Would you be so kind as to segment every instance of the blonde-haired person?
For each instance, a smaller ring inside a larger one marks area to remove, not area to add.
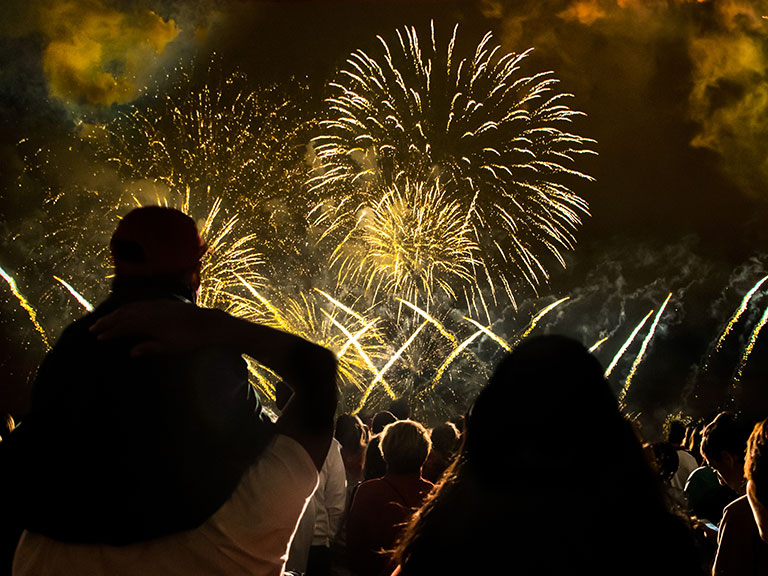
[[[431,448],[429,433],[421,424],[411,420],[402,420],[388,425],[382,432],[380,449],[387,468],[386,474],[381,478],[366,481],[360,484],[352,500],[347,527],[347,543],[351,571],[358,576],[377,576],[391,573],[393,567],[385,553],[393,548],[401,532],[402,527],[409,519],[414,510],[420,506],[433,485],[421,476],[421,470]]]

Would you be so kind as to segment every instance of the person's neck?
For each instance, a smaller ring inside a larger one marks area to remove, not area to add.
[[[161,276],[153,277],[125,276],[120,277],[116,276],[113,280],[112,287],[112,296],[124,301],[169,298],[180,298],[195,303],[195,292],[178,278]]]

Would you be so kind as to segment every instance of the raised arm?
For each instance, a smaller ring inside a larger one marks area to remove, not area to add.
[[[219,310],[205,309],[177,301],[158,300],[131,303],[98,320],[91,328],[98,338],[104,340],[128,336],[140,336],[142,341],[131,352],[135,355],[186,352],[213,346],[245,354],[276,372],[293,391],[293,395],[278,420],[277,425],[280,432],[297,440],[308,451],[319,471],[330,446],[337,400],[336,375],[336,360],[332,352],[297,336],[276,329],[237,318]]]

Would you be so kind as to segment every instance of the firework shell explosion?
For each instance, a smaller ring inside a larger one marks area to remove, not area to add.
[[[428,306],[435,300],[456,300],[454,286],[461,285],[475,286],[474,271],[477,264],[478,249],[458,201],[446,199],[438,183],[404,182],[389,185],[378,198],[370,197],[366,203],[355,207],[337,221],[350,230],[336,248],[330,262],[338,268],[338,285],[362,285],[366,291],[372,290],[375,299],[380,290],[386,295],[398,295],[407,300]]]
[[[592,179],[572,166],[578,155],[593,154],[594,141],[563,130],[580,114],[564,104],[570,95],[556,91],[557,81],[549,71],[524,77],[520,69],[529,52],[504,54],[488,32],[470,58],[461,58],[456,51],[458,26],[445,46],[439,46],[433,25],[425,42],[413,27],[397,30],[395,43],[380,39],[380,50],[374,56],[360,50],[352,53],[328,88],[326,119],[320,122],[321,135],[312,140],[320,169],[310,184],[328,198],[316,220],[332,230],[346,215],[349,205],[360,205],[356,199],[402,181],[440,183],[447,196],[462,203],[463,212],[481,249],[476,272],[495,296],[498,286],[513,300],[521,282],[534,287],[547,278],[546,258],[548,254],[564,265],[561,250],[574,248],[574,233],[589,210],[587,202],[570,189],[569,183]]]
[[[272,85],[252,89],[246,76],[238,72],[224,75],[215,60],[202,72],[194,65],[188,68],[179,65],[169,77],[158,83],[141,98],[117,114],[114,120],[103,126],[90,126],[85,135],[108,161],[116,167],[122,179],[130,183],[131,193],[138,198],[137,203],[163,203],[184,209],[200,222],[216,208],[228,223],[236,216],[235,233],[258,240],[259,250],[270,257],[270,262],[301,262],[301,244],[296,237],[304,228],[305,210],[289,211],[284,200],[291,197],[299,207],[305,204],[302,194],[308,171],[304,158],[309,132],[314,124],[306,106],[307,88],[297,82],[283,89]]]

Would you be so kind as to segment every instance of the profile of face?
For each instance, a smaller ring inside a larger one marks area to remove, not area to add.
[[[719,458],[705,458],[706,464],[715,470],[719,479],[721,484],[730,488],[738,494],[744,494],[743,462],[738,458],[731,454],[725,451],[721,451]]]

